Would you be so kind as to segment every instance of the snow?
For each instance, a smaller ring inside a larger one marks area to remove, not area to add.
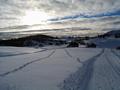
[[[100,38],[94,38],[96,39],[92,39],[87,42],[92,43],[94,43],[98,46],[96,47],[103,48],[115,48],[120,46],[120,39],[118,38],[102,38],[104,39]]]
[[[31,48],[25,48],[18,47],[20,48],[14,47],[0,47],[0,90],[120,90],[120,85],[119,87],[120,79],[120,56],[119,51],[112,49],[103,49],[97,48],[93,49],[89,48],[45,48],[44,49],[38,48],[39,49]]]
[[[0,49],[0,57],[13,56],[17,55],[21,55],[33,53],[37,53],[37,52],[45,50],[46,49],[39,49],[39,50],[34,48],[30,48],[24,47],[20,48],[14,47],[7,47],[1,46]],[[2,52],[1,53],[1,51],[2,51]]]
[[[105,50],[104,54],[101,55],[95,63],[94,65],[96,66],[93,66],[97,68],[94,68],[94,72],[92,77],[93,77],[91,80],[88,88],[90,89],[88,90],[97,90],[99,87],[99,90],[120,90],[120,84],[119,86],[120,80],[120,71],[119,73],[120,65],[120,57],[116,56],[113,52],[113,50],[108,50],[110,49],[106,50]]]

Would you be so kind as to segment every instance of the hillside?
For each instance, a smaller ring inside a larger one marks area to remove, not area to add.
[[[112,36],[118,38],[119,37],[120,39],[120,30],[113,30],[109,32],[108,32],[105,34],[104,35],[108,36]]]
[[[114,30],[116,31],[111,31],[106,33],[102,35],[99,35],[95,37],[93,37],[88,40],[86,40],[86,43],[90,44],[94,44],[97,46],[95,47],[102,48],[115,48],[120,47],[120,30]]]
[[[34,35],[30,36],[19,38],[7,40],[0,40],[0,46],[12,46],[23,47],[27,46],[28,47],[33,47],[38,46],[36,47],[41,47],[45,45],[46,45],[61,44],[62,42],[62,44],[66,42],[61,40],[60,40],[57,38],[51,36],[43,35]]]

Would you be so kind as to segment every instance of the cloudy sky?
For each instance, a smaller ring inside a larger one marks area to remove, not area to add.
[[[0,0],[0,35],[12,34],[14,33],[15,34],[24,33],[22,34],[31,33],[41,33],[57,35],[76,34],[87,34],[104,32],[105,31],[116,30],[120,29],[120,0]]]

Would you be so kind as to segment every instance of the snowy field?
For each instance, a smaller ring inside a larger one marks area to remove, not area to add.
[[[7,47],[0,47],[0,90],[120,90],[120,51],[119,51],[112,49],[98,49],[78,48],[61,48],[54,49],[56,48],[46,49],[48,48],[42,49],[27,48]]]

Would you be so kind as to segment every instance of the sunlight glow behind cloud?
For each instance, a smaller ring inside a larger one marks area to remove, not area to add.
[[[42,11],[32,10],[28,10],[26,11],[24,16],[20,18],[22,24],[29,25],[40,24],[42,24],[47,23],[45,21],[51,18],[53,17],[51,17],[46,13]]]
[[[110,28],[115,29],[120,29],[120,22],[119,24],[120,18],[120,0],[0,0],[0,32],[9,31],[9,32],[16,31],[31,31],[47,29],[52,29],[67,28],[78,27],[81,29],[78,31],[82,32],[81,28],[91,28],[91,33],[92,33],[94,29],[97,33],[97,31],[99,32],[109,28],[111,30]],[[59,32],[56,31],[57,34],[63,34],[64,32],[64,30],[63,29],[63,33]],[[26,27],[21,27],[26,25],[30,25]],[[69,30],[67,30],[67,33],[69,33]],[[79,32],[75,32],[73,33],[77,33]]]

